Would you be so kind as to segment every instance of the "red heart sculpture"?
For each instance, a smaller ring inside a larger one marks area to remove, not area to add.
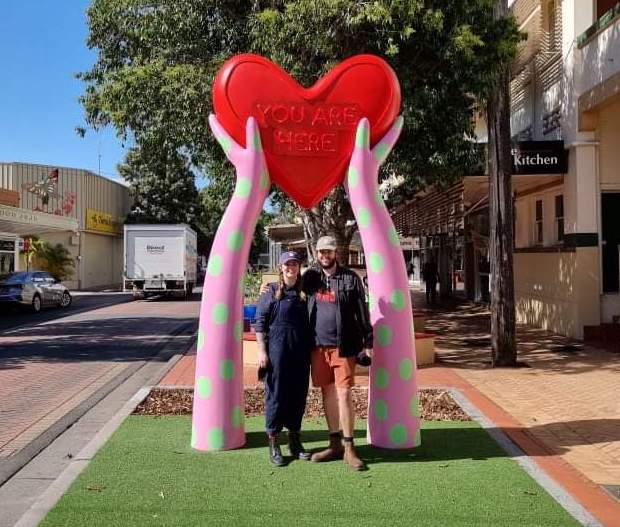
[[[372,146],[388,131],[398,115],[401,100],[399,83],[395,73],[385,61],[373,55],[357,55],[342,62],[310,88],[304,88],[278,66],[261,56],[250,54],[242,54],[229,59],[218,72],[213,87],[213,101],[215,113],[220,123],[239,144],[245,145],[245,124],[248,117],[255,116],[260,130],[263,148],[272,181],[304,208],[309,208],[315,205],[343,180],[351,156],[357,124],[364,116],[370,120]]]

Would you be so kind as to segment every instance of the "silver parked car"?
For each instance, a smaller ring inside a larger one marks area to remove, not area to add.
[[[71,305],[72,299],[68,288],[50,274],[42,271],[20,271],[11,274],[0,281],[0,305],[14,305],[20,307],[28,307],[37,314],[44,307],[50,306],[67,307]]]

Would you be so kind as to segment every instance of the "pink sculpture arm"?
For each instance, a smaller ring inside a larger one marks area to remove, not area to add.
[[[369,122],[364,117],[358,125],[355,146],[345,184],[358,225],[365,254],[368,274],[370,315],[374,333],[373,359],[370,374],[368,424],[368,442],[376,446],[386,448],[406,448],[420,445],[420,423],[419,400],[417,391],[415,347],[411,301],[405,264],[397,233],[378,188],[378,171],[395,144],[402,128],[403,119],[399,117],[391,129],[372,150],[369,146]]]
[[[249,118],[246,124],[246,149],[239,145],[227,134],[213,114],[208,119],[212,130],[229,159],[236,169],[237,179],[234,194],[219,225],[210,254],[207,272],[204,282],[199,321],[192,429],[192,447],[198,450],[211,450],[234,449],[245,444],[242,343],[243,324],[242,315],[243,276],[246,269],[250,247],[257,220],[269,191],[270,181],[262,149],[259,131],[254,118]]]

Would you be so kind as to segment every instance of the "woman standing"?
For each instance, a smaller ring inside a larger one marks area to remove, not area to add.
[[[305,408],[309,382],[311,338],[308,313],[305,294],[302,290],[300,268],[301,258],[294,252],[285,252],[280,257],[280,282],[269,284],[269,290],[260,296],[257,311],[256,332],[259,349],[259,367],[266,370],[265,385],[266,429],[268,435],[270,461],[277,466],[282,466],[284,462],[277,437],[285,426],[288,430],[288,442],[291,455],[297,459],[310,460],[310,454],[306,452],[300,440],[301,423]]]

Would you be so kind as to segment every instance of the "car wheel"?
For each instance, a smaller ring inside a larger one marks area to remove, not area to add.
[[[35,313],[39,313],[41,310],[41,300],[39,295],[35,295],[32,300],[31,307],[32,311]]]
[[[72,298],[69,292],[66,291],[62,294],[59,306],[63,308],[69,308],[72,302]]]

